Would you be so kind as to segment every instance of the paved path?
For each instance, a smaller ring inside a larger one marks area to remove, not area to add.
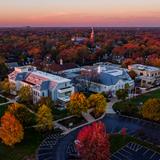
[[[67,133],[71,130],[69,129],[57,122],[54,122],[55,128],[59,128],[60,129],[64,132],[65,132]]]
[[[1,103],[0,106],[7,105],[5,104],[15,103],[17,101],[15,99],[11,99],[4,96],[0,94],[0,97],[7,99],[8,101],[4,103]]]
[[[117,113],[113,110],[112,106],[117,102],[118,102],[117,98],[112,98],[110,102],[107,103],[106,113],[109,114],[115,114]]]
[[[87,112],[88,113],[83,112],[82,115],[88,123],[89,122],[96,120],[95,119],[91,114]]]

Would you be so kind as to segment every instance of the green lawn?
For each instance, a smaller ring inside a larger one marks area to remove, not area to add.
[[[160,98],[160,89],[147,93],[141,95],[133,98],[132,99],[128,99],[124,102],[125,101],[118,102],[113,105],[113,109],[116,110],[121,111],[119,112],[124,111],[124,113],[122,112],[124,114],[130,115],[134,115],[132,116],[136,115],[137,117],[136,112],[138,113],[138,108],[136,107],[143,105],[145,101],[146,101],[151,98]],[[128,107],[129,105],[128,109],[126,106],[127,106],[127,104],[129,104]],[[131,109],[131,111],[128,110]],[[135,106],[135,110],[134,108]],[[128,114],[127,113],[128,111]],[[130,112],[132,113],[129,113]]]
[[[3,103],[7,102],[8,100],[7,99],[0,96],[0,104]]]
[[[160,89],[147,93],[143,94],[137,97],[130,100],[127,101],[129,101],[136,105],[138,105],[142,102],[143,103],[150,98],[160,98]]]
[[[25,136],[23,141],[19,144],[17,144],[13,147],[8,147],[5,145],[1,143],[0,144],[0,160],[22,160],[27,156],[33,155],[33,158],[38,147],[44,138],[44,135],[40,134],[40,132],[36,131],[33,129],[28,129],[26,130],[25,131]],[[56,130],[55,129],[54,133],[60,132]]]
[[[156,151],[159,152],[160,152],[160,148],[157,147],[153,145],[143,141],[137,139],[137,138],[129,136],[128,135],[124,137],[122,135],[118,134],[116,135],[110,135],[110,143],[111,143],[110,147],[111,153],[114,153],[115,152],[130,142],[133,142],[141,145]]]
[[[63,110],[59,110],[53,107],[52,111],[54,118],[54,120],[56,120],[64,118],[70,115],[70,113],[65,109]]]
[[[1,105],[0,108],[0,119],[2,117],[4,113],[7,109],[8,108],[8,104],[4,105]]]

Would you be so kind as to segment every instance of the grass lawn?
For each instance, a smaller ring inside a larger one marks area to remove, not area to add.
[[[124,106],[125,107],[127,103],[130,103],[133,107],[137,108],[139,106],[143,105],[145,101],[146,101],[151,98],[160,98],[160,89],[147,93],[141,95],[133,98],[132,99],[128,99],[124,102],[125,101],[118,102],[113,105],[113,109],[115,110],[119,110],[120,108],[120,110],[124,108],[125,110]],[[135,114],[134,112],[133,115]]]
[[[143,94],[132,99],[128,100],[129,101],[134,104],[136,105],[140,105],[138,104],[143,103],[147,100],[151,98],[160,98],[160,89],[153,91]]]
[[[83,117],[79,117],[73,116],[75,117],[68,118],[64,120],[57,122],[63,125],[68,128],[73,128],[82,124],[86,123],[87,122]],[[72,126],[69,125],[72,123]]]
[[[33,129],[29,129],[25,131],[25,133],[24,140],[19,144],[17,144],[13,147],[8,147],[5,145],[1,143],[0,144],[0,160],[23,160],[25,156],[35,155],[35,153],[38,147],[44,138],[44,135],[40,134],[40,132],[36,131]],[[57,133],[57,130],[55,130],[54,133]]]
[[[53,108],[52,111],[53,112],[54,120],[56,120],[64,118],[71,115],[70,114],[66,109],[62,110],[59,110],[55,108]]]
[[[156,151],[160,153],[160,148],[157,147],[153,145],[143,141],[137,139],[137,138],[129,136],[128,135],[124,137],[122,135],[118,134],[116,135],[110,135],[110,139],[111,147],[110,145],[111,153],[117,152],[116,151],[118,150],[127,144],[127,143],[132,142],[139,144],[151,149]]]
[[[7,99],[0,96],[0,104],[3,103],[8,102],[8,100]]]
[[[7,109],[8,108],[8,104],[4,105],[1,105],[0,108],[0,119],[2,117],[4,113]]]

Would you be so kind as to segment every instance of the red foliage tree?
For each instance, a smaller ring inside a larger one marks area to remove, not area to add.
[[[106,132],[104,124],[101,122],[97,122],[99,123],[94,123],[91,125],[83,128],[79,133],[77,137],[76,143],[76,147],[78,152],[80,156],[83,160],[109,160],[110,158],[110,147],[108,138],[108,134]]]

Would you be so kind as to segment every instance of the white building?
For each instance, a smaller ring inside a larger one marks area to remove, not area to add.
[[[40,71],[35,68],[37,67],[29,66],[23,66],[21,67],[15,67],[15,69],[12,73],[8,75],[9,81],[14,84],[15,84],[16,88],[16,92],[17,91],[23,86],[29,86],[32,88],[33,96],[33,102],[36,103],[40,100],[41,97],[51,97],[51,99],[55,101],[59,101],[62,105],[63,104],[67,103],[70,99],[70,95],[74,92],[74,88],[71,83],[71,80],[55,75]]]
[[[128,68],[131,72],[131,70],[135,71],[138,76],[138,77],[141,81],[141,86],[146,87],[153,87],[155,85],[159,85],[160,83],[160,68],[156,67],[143,65],[139,64],[132,64],[134,65],[129,65]]]
[[[66,77],[73,79],[73,83],[75,79],[75,85],[82,89],[87,90],[98,93],[105,92],[110,92],[114,97],[116,92],[116,91],[120,89],[124,89],[126,85],[129,85],[129,89],[133,89],[135,84],[134,82],[129,75],[126,70],[114,65],[110,64],[100,64],[98,65],[90,66],[86,66],[79,68],[72,69],[64,71],[62,72],[64,73]]]

